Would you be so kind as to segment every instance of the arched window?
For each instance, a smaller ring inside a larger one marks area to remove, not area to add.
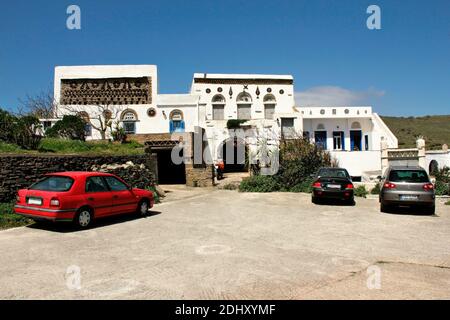
[[[224,120],[224,113],[225,103],[225,99],[222,95],[218,94],[219,95],[215,95],[212,99],[212,106],[213,120]]]
[[[170,121],[170,124],[169,129],[170,133],[177,132],[184,132],[185,130],[185,125],[183,112],[180,110],[176,109],[171,112],[169,117]]]
[[[324,124],[321,123],[317,125],[317,130],[325,130],[325,128]]]
[[[276,98],[272,94],[268,94],[264,97],[263,101],[264,105],[264,109],[265,119],[270,119],[270,120],[274,119],[275,108],[276,104]]]
[[[239,119],[246,120],[250,120],[251,118],[251,109],[252,99],[250,95],[246,92],[241,92],[237,97],[237,118]]]
[[[351,126],[351,129],[361,129],[361,124],[358,122],[353,122]]]
[[[122,114],[121,118],[123,125],[124,130],[126,134],[135,134],[136,132],[136,122],[139,120],[135,111],[130,109],[126,109]]]

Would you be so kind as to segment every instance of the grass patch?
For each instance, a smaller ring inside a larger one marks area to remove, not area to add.
[[[144,146],[135,141],[131,141],[123,144],[106,141],[84,141],[55,138],[45,138],[41,140],[38,149],[34,151],[25,150],[16,145],[0,142],[0,153],[31,154],[47,153],[62,154],[98,155],[139,155],[144,154]]]
[[[144,146],[134,141],[122,144],[105,141],[91,141],[87,142],[75,140],[69,140],[54,138],[46,138],[41,141],[39,148],[39,152],[44,153],[71,154],[89,154],[122,155],[138,155],[144,153]]]
[[[0,230],[3,230],[16,227],[24,226],[28,225],[34,221],[32,220],[15,214],[13,210],[14,204],[12,203],[0,203]]]
[[[26,150],[22,149],[18,146],[14,144],[11,144],[0,141],[0,153],[28,153]]]
[[[450,207],[450,200],[446,202],[445,205],[449,205]]]

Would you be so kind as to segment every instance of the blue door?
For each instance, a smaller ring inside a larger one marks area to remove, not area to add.
[[[350,133],[350,137],[351,151],[361,151],[362,149],[362,131],[360,130],[351,130]]]
[[[327,132],[325,131],[315,131],[315,144],[325,150],[327,149]]]

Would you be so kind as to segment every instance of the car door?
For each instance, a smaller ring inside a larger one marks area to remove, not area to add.
[[[112,214],[117,214],[136,211],[137,207],[137,198],[127,185],[123,182],[117,178],[113,176],[107,176],[103,178],[105,179],[111,191],[113,204],[112,209]]]
[[[110,215],[112,211],[113,200],[112,195],[107,185],[103,179],[99,176],[94,176],[86,178],[85,193],[85,199],[88,205],[94,208],[95,216],[100,217]]]

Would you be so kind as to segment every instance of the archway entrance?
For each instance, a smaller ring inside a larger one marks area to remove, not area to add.
[[[429,174],[433,176],[435,176],[438,172],[439,174],[439,166],[437,161],[436,160],[432,160],[429,165]]]
[[[245,143],[242,139],[235,138],[231,138],[223,142],[219,152],[224,162],[225,167],[224,170],[226,173],[235,172],[248,172],[248,167],[246,161],[248,154],[248,149]]]

